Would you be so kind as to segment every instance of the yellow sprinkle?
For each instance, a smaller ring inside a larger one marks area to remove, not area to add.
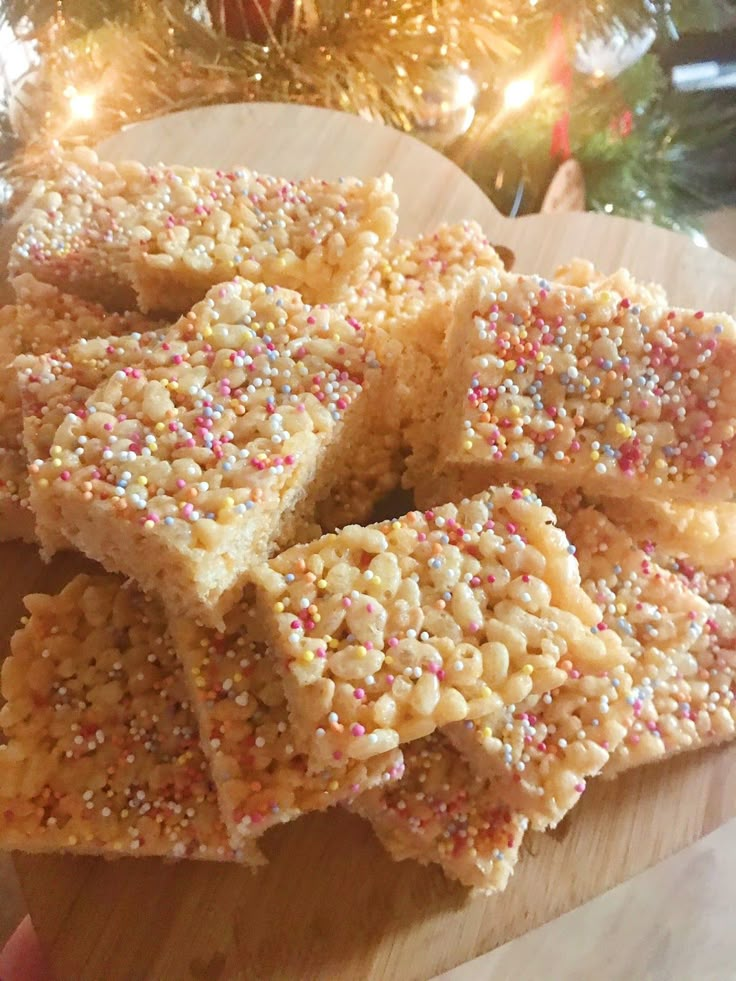
[[[319,579],[317,582],[317,587],[321,589],[325,589],[327,586],[327,581],[324,579]]]
[[[137,479],[138,484],[144,485],[144,486],[148,484],[148,479],[145,475],[140,475]]]
[[[525,664],[521,669],[521,673],[527,675],[531,675],[533,672],[533,666],[529,664]]]
[[[367,650],[363,645],[359,645],[357,648],[357,652],[358,656],[362,658],[366,656],[367,656]]]
[[[486,726],[481,730],[481,735],[483,739],[487,739],[492,738],[493,732],[490,726]]]
[[[305,650],[302,655],[302,660],[308,663],[314,660],[315,654],[310,650]]]
[[[58,468],[62,466],[62,460],[57,458],[52,461],[54,467]]]
[[[596,461],[600,458],[600,453],[597,451],[592,451],[590,455],[591,459],[591,460]]]
[[[518,405],[512,405],[510,408],[510,415],[514,416],[518,416],[520,413],[520,409]]]
[[[510,360],[505,363],[505,371],[512,371],[516,369],[517,363],[515,360]]]
[[[273,609],[275,613],[282,613],[284,610],[284,604],[281,602],[276,602],[274,605]]]
[[[657,460],[655,465],[657,469],[665,469],[667,468],[667,464],[665,460],[661,458]]]
[[[147,519],[144,523],[144,528],[148,529],[153,528],[155,523],[150,519]]]
[[[243,679],[243,675],[239,672],[233,675],[233,681],[236,683],[241,683]]]
[[[165,427],[163,422],[157,422],[154,428],[158,432],[159,432],[163,431]]]
[[[473,446],[473,442],[470,440],[466,440],[465,442],[464,440],[463,448],[466,450],[471,450]]]
[[[328,785],[329,790],[334,792],[335,791],[339,788],[339,782],[336,780],[332,780]]]
[[[55,456],[61,454],[62,450],[62,447],[58,445],[53,445],[51,448],[51,455]]]
[[[41,487],[46,488],[47,488],[49,483],[47,478],[41,478],[38,482]]]

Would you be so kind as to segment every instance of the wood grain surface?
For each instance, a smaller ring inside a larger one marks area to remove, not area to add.
[[[736,815],[736,746],[694,755],[631,774],[613,783],[594,781],[582,802],[554,834],[530,837],[526,853],[507,892],[501,897],[469,901],[464,890],[446,881],[439,870],[389,862],[364,822],[341,812],[311,816],[267,834],[265,844],[271,867],[255,875],[243,869],[191,863],[172,865],[152,860],[105,860],[18,856],[15,863],[27,902],[60,981],[151,979],[213,981],[224,979],[360,979],[420,981],[462,963],[572,909],[692,843]],[[102,146],[104,156],[227,167],[240,164],[288,176],[393,173],[401,199],[401,228],[406,235],[429,229],[441,221],[476,217],[493,241],[509,245],[517,254],[517,269],[547,274],[573,256],[584,255],[609,271],[624,263],[642,278],[664,281],[674,302],[731,311],[736,307],[736,263],[666,231],[600,215],[541,215],[511,221],[500,216],[478,188],[450,162],[406,135],[353,117],[305,107],[249,105],[194,110],[130,128]],[[68,556],[44,568],[30,546],[0,547],[2,649],[17,625],[25,592],[57,589],[82,561]]]

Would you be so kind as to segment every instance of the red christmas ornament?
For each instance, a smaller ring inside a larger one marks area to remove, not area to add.
[[[554,14],[548,47],[549,75],[552,82],[560,86],[569,94],[572,88],[572,67],[569,59],[567,38],[565,34],[563,17],[559,14]]]
[[[633,127],[633,115],[631,109],[627,109],[616,119],[614,119],[611,125],[613,132],[623,138],[627,137],[631,134]]]
[[[207,0],[214,27],[224,31],[228,36],[238,39],[249,39],[261,42],[267,42],[269,38],[269,30],[278,31],[293,11],[293,0]]]
[[[571,157],[570,134],[569,130],[570,122],[570,113],[566,112],[553,124],[550,149],[550,156],[553,158],[560,158],[566,160]]]
[[[549,77],[551,81],[562,88],[566,95],[569,102],[572,90],[573,79],[572,68],[568,52],[568,45],[564,27],[564,20],[560,14],[554,14],[547,53]],[[571,155],[570,136],[569,132],[570,120],[570,113],[566,110],[555,122],[552,129],[550,151],[550,158],[555,159],[567,160]]]

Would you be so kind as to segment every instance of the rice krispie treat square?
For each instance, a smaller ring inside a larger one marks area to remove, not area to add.
[[[604,621],[617,632],[633,657],[631,698],[634,717],[630,730],[604,770],[611,777],[624,770],[682,752],[733,739],[736,732],[736,560],[732,557],[704,569],[697,555],[693,558],[682,555],[682,549],[658,543],[647,537],[638,541],[627,532],[627,522],[615,522],[613,507],[583,507],[565,523],[572,541],[577,545],[585,591],[602,608]],[[682,542],[690,544],[686,534]]]
[[[466,762],[438,732],[407,747],[405,753],[405,774],[398,782],[366,792],[351,805],[349,809],[369,820],[385,848],[396,861],[414,859],[425,865],[439,864],[447,876],[473,889],[474,893],[487,895],[504,890],[514,870],[528,822],[524,815],[514,811],[500,798],[495,782],[475,775]]]
[[[641,306],[611,291],[561,286],[536,278],[489,273],[477,277],[459,302],[449,342],[445,426],[442,434],[440,470],[458,469],[497,480],[518,479],[584,487],[591,491],[616,497],[638,494],[658,497],[728,499],[732,496],[736,456],[735,423],[736,375],[732,367],[736,353],[736,323],[728,316],[668,309],[661,306]]]
[[[77,576],[58,596],[30,595],[24,600],[30,614],[12,640],[11,653],[3,662],[0,756],[0,847],[32,852],[65,851],[88,854],[184,857],[261,864],[263,860],[252,842],[233,852],[218,811],[217,800],[177,660],[166,635],[165,623],[157,607],[134,589],[125,588],[115,576]]]
[[[483,717],[558,686],[565,673],[558,662],[574,656],[587,672],[605,672],[626,659],[613,632],[591,633],[601,615],[580,588],[577,566],[566,537],[553,525],[555,516],[530,493],[505,487],[468,501],[366,527],[351,526],[308,545],[293,547],[258,571],[257,582],[262,619],[280,663],[296,738],[308,753],[310,771],[343,767],[351,760],[365,760],[459,720]]]
[[[220,803],[220,808],[233,842],[259,835],[275,824],[291,821],[303,813],[325,808],[353,798],[364,790],[397,778],[403,769],[402,753],[397,749],[364,762],[355,760],[343,774],[331,769],[308,775],[306,757],[297,749],[289,723],[286,701],[276,662],[263,642],[258,640],[254,606],[246,597],[229,613],[223,633],[207,629],[190,620],[173,619],[169,626],[187,681],[194,711],[199,723],[202,746],[208,758]]]
[[[217,627],[234,602],[250,569],[267,555],[279,538],[286,541],[351,466],[351,447],[375,428],[374,420],[382,411],[382,387],[390,384],[389,373],[377,363],[361,324],[334,307],[310,307],[295,293],[239,279],[217,287],[134,366],[118,369],[88,397],[82,410],[69,413],[58,427],[47,455],[34,461],[34,498],[45,527],[56,528],[69,542],[110,569],[133,577],[145,591],[160,594],[170,613],[194,616]]]
[[[23,417],[13,361],[19,354],[37,355],[68,346],[82,338],[102,337],[151,329],[153,325],[138,313],[111,314],[97,304],[89,303],[36,280],[29,274],[22,274],[12,281],[17,302],[0,307],[0,539],[23,537],[33,541],[33,518],[25,511],[28,501],[26,459],[22,444]]]
[[[146,167],[136,162],[110,163],[99,160],[92,149],[79,147],[60,160],[54,178],[36,188],[35,206],[20,230],[10,259],[13,272],[30,271],[39,279],[118,308],[128,308],[137,300],[140,309],[183,314],[216,284],[239,275],[257,282],[299,290],[312,303],[338,299],[348,285],[364,281],[378,260],[381,247],[393,237],[397,226],[397,199],[389,176],[363,181],[351,178],[329,182],[314,177],[294,182],[241,169],[229,171],[164,166]]]

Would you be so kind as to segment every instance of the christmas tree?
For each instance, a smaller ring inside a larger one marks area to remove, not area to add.
[[[4,58],[6,81],[0,124],[5,175],[16,189],[41,171],[51,142],[71,143],[98,139],[127,124],[174,110],[220,102],[281,100],[320,105],[382,119],[425,140],[458,162],[507,214],[539,210],[559,165],[571,159],[579,163],[587,207],[651,220],[676,228],[696,228],[698,214],[728,199],[736,187],[729,146],[736,133],[736,109],[711,93],[679,92],[672,83],[678,40],[694,31],[719,31],[734,20],[735,0],[599,0],[578,3],[541,0],[107,0],[8,0],[0,6],[0,43],[16,52],[13,59]]]

